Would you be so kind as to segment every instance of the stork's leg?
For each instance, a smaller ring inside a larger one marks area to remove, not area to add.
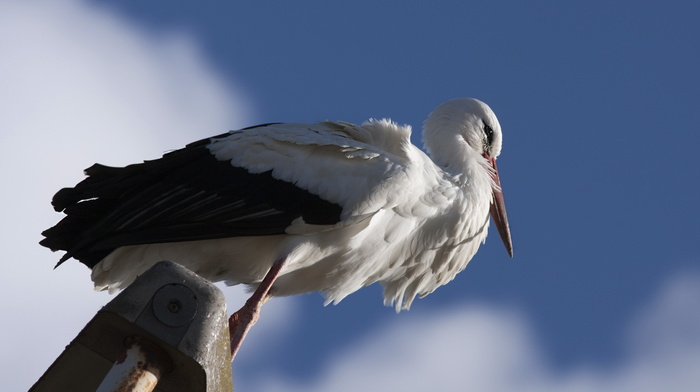
[[[285,262],[286,258],[275,261],[268,272],[251,297],[246,302],[244,306],[232,315],[229,319],[230,345],[231,349],[231,360],[232,362],[243,341],[248,331],[257,321],[259,317],[260,307],[271,297],[271,288]]]

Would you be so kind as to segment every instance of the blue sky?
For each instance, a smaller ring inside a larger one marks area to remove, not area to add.
[[[81,170],[95,162],[120,165],[151,158],[200,138],[260,122],[335,120],[361,122],[370,117],[386,117],[414,126],[414,142],[420,143],[420,126],[437,104],[460,95],[481,98],[495,110],[504,131],[504,148],[499,163],[515,248],[515,259],[509,260],[495,232],[457,279],[398,315],[382,305],[380,287],[365,288],[336,306],[323,307],[319,294],[270,301],[233,367],[240,390],[340,390],[361,375],[371,385],[381,386],[395,370],[411,389],[456,363],[466,364],[443,378],[443,389],[516,390],[502,379],[525,372],[521,390],[619,390],[636,385],[682,391],[694,373],[643,372],[644,366],[675,363],[700,367],[700,267],[696,247],[700,213],[698,206],[700,157],[694,151],[700,143],[697,105],[700,100],[700,27],[696,21],[700,6],[686,2],[629,2],[585,3],[497,1],[477,4],[455,1],[407,2],[265,2],[68,1],[23,3],[9,0],[0,2],[0,74],[6,86],[0,100],[8,114],[2,116],[2,183],[18,184],[3,196],[3,204],[11,207],[2,225],[4,248],[9,251],[2,290],[19,297],[5,312],[22,316],[6,333],[31,334],[51,329],[40,360],[25,362],[17,386],[27,389],[110,296],[91,292],[88,272],[78,264],[51,270],[58,257],[38,247],[39,232],[59,219],[48,204],[53,191],[81,180]],[[225,288],[232,311],[243,303],[243,292]],[[5,368],[23,365],[2,357]],[[675,333],[689,325],[694,334]]]

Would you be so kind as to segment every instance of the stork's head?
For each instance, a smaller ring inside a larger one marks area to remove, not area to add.
[[[424,144],[431,156],[437,164],[446,167],[458,166],[462,162],[472,162],[476,159],[489,173],[492,198],[490,212],[509,255],[513,257],[513,248],[496,159],[500,155],[502,144],[502,135],[500,123],[488,105],[476,99],[470,98],[456,98],[440,105],[433,111],[425,122],[423,134]]]

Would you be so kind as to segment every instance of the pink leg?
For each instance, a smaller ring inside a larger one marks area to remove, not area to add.
[[[286,259],[281,259],[274,262],[272,266],[251,297],[246,302],[244,306],[232,315],[229,319],[230,344],[231,350],[231,361],[233,361],[249,329],[258,321],[261,306],[270,298],[272,286],[285,262]]]

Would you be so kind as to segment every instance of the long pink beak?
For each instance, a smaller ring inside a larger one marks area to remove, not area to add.
[[[484,156],[492,166],[494,170],[494,173],[492,177],[496,185],[496,186],[493,190],[493,199],[490,208],[490,214],[493,219],[503,242],[510,257],[513,257],[513,246],[506,211],[503,194],[497,167],[496,160],[484,153]]]

